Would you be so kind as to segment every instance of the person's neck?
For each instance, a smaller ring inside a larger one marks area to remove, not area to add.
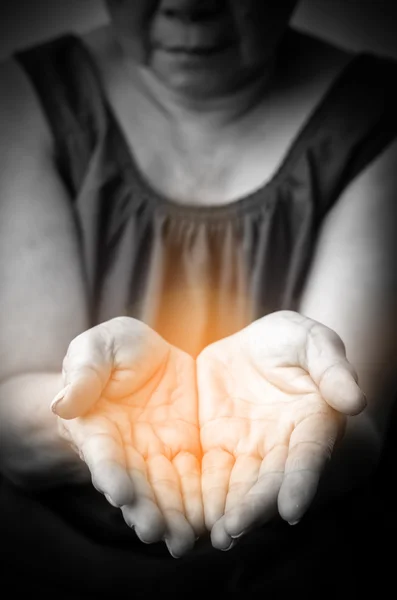
[[[251,130],[256,129],[261,114],[277,87],[278,71],[278,52],[253,76],[238,88],[217,97],[200,97],[181,93],[167,86],[164,82],[148,69],[138,64],[134,55],[128,51],[128,45],[121,42],[120,38],[112,37],[112,63],[124,72],[121,79],[126,90],[124,98],[130,97],[141,109],[141,115],[146,115],[146,122],[152,123],[149,128],[158,130],[165,139],[172,140],[173,146],[185,156],[212,155],[216,148],[223,153],[225,147],[235,146],[235,140],[249,135]]]
[[[223,130],[230,125],[234,126],[256,111],[263,99],[273,74],[274,67],[273,63],[264,67],[260,74],[248,81],[239,89],[218,97],[199,98],[177,92],[169,88],[151,73],[145,69],[140,69],[140,76],[144,92],[153,104],[174,123],[180,124],[191,129],[199,128],[203,133]]]

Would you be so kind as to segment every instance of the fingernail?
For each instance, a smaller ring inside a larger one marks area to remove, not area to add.
[[[226,548],[222,548],[221,550],[225,552],[230,550],[237,544],[237,540],[234,538],[233,538],[230,545]]]
[[[64,388],[60,390],[51,403],[50,407],[53,413],[57,415],[56,410],[57,407],[64,398],[71,385],[72,384],[67,384]]]
[[[168,540],[166,539],[168,538],[164,538],[164,540],[168,549],[169,552],[173,558],[177,559],[181,558],[181,557],[177,555],[173,552],[171,548]]]
[[[292,526],[297,524],[301,521],[297,520],[296,521],[290,522],[287,523]]]
[[[116,508],[120,508],[119,507],[112,499],[108,494],[105,494],[105,497],[106,499],[109,503],[110,504],[114,507]]]
[[[148,541],[142,538],[142,537],[135,527],[133,525],[132,528],[133,529],[135,530],[135,533],[139,539],[143,544],[149,545],[152,543]]]
[[[246,534],[246,531],[242,531],[242,532],[236,535],[231,535],[232,539],[236,540],[240,538],[241,537]]]

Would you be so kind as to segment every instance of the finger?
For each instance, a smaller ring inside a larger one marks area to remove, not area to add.
[[[214,548],[218,550],[227,551],[232,549],[237,543],[237,539],[233,538],[226,532],[225,527],[225,514],[213,525],[211,532],[211,543]]]
[[[64,432],[64,436],[79,454],[90,470],[92,482],[95,488],[106,496],[107,500],[113,505],[118,507],[133,500],[134,496],[133,486],[128,474],[122,440],[116,426],[103,417],[94,417],[86,418],[82,417],[71,420],[65,420],[59,419],[60,426]]]
[[[322,397],[332,408],[346,415],[357,415],[366,407],[367,402],[364,394],[357,382],[357,375],[354,368],[347,359],[343,342],[333,331],[321,325],[316,325],[311,328],[307,338],[306,351],[306,368],[319,389]]]
[[[201,482],[201,470],[199,460],[193,455],[189,453],[180,453],[173,459],[173,463],[179,478],[180,486],[185,514],[188,521],[192,526],[196,536],[202,535],[205,529],[204,522],[204,513],[202,497]]]
[[[134,529],[141,541],[148,544],[157,542],[161,540],[165,533],[165,520],[157,504],[154,493],[148,479],[147,467],[144,458],[131,446],[126,449],[126,456],[128,471],[134,487],[134,498],[132,503],[122,507],[123,517],[127,524]]]
[[[181,557],[193,548],[196,536],[184,513],[184,507],[178,474],[172,463],[164,456],[159,455],[148,460],[148,473],[150,482],[158,505],[163,515],[166,526],[165,542],[172,556],[176,558]]]
[[[351,366],[347,361],[341,361],[329,366],[320,374],[319,381],[319,388],[321,395],[330,406],[340,412],[347,415],[356,415],[362,412],[365,408],[367,403],[366,398],[363,392],[360,388],[356,380],[356,376]]]
[[[76,426],[80,433],[72,436],[78,448],[81,457],[87,465],[91,473],[92,483],[97,490],[105,495],[110,503],[115,506],[120,507],[133,501],[134,497],[134,491],[132,482],[127,471],[124,452],[121,440],[105,430],[102,431],[90,425],[85,426],[81,424]]]
[[[100,325],[76,337],[69,346],[67,354],[63,362],[63,372],[65,387],[57,395],[52,402],[51,407],[52,411],[63,419],[72,419],[86,414],[98,401],[111,375],[113,364],[113,357],[111,351],[111,345],[106,343],[100,333]]]
[[[230,477],[225,509],[225,514],[242,502],[248,492],[257,482],[261,466],[262,460],[258,457],[250,455],[245,455],[238,457],[232,469]]]
[[[325,415],[320,415],[308,418],[296,427],[291,436],[287,461],[283,480],[278,499],[278,507],[281,517],[290,523],[295,523],[301,519],[313,500],[317,490],[321,474],[330,458],[339,432],[338,420]]]
[[[232,538],[238,537],[253,528],[262,525],[272,519],[277,513],[277,498],[282,483],[284,471],[288,450],[286,446],[280,444],[274,447],[264,458],[261,465],[257,482],[253,485],[242,501],[234,508],[226,513],[224,523],[225,531]]]
[[[220,519],[224,513],[229,485],[230,477],[235,461],[234,457],[228,452],[218,449],[214,449],[204,454],[202,464],[202,490],[204,510],[204,515],[206,528],[210,531],[218,519]]]
[[[224,512],[227,514],[232,510],[236,508],[243,503],[246,495],[258,480],[262,461],[257,457],[245,455],[237,458],[230,475],[229,484]],[[226,519],[223,515],[214,525],[211,531],[211,536],[212,544],[215,548],[226,551],[231,549],[235,544],[235,542],[230,534],[226,532],[225,527]]]

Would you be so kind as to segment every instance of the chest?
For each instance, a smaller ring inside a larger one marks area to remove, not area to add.
[[[275,95],[253,118],[228,132],[213,131],[208,139],[197,142],[182,130],[174,131],[172,125],[155,119],[151,115],[132,108],[132,102],[128,103],[128,95],[113,95],[113,106],[131,157],[147,185],[160,195],[180,204],[213,206],[227,204],[249,196],[272,180],[291,152],[299,145],[303,152],[308,138],[308,124],[326,90],[326,81],[316,81],[306,85],[292,95]]]
[[[187,119],[182,123],[166,113],[158,101],[151,101],[136,81],[128,81],[105,55],[98,52],[95,45],[90,48],[96,56],[109,103],[133,162],[148,186],[160,195],[180,204],[210,206],[227,204],[248,196],[260,189],[273,178],[289,154],[307,131],[306,127],[330,87],[349,59],[345,53],[327,53],[323,60],[317,59],[322,68],[315,69],[308,58],[301,60],[302,64],[294,66],[294,75],[281,74],[269,91],[265,91],[253,110],[248,112],[244,117],[226,127],[209,128],[205,121],[201,131],[192,135],[192,128]]]

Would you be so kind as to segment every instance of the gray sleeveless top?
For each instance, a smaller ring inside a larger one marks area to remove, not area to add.
[[[121,315],[128,315],[143,320],[172,343],[195,356],[207,344],[235,332],[256,318],[278,309],[296,309],[322,221],[345,187],[396,134],[396,92],[392,89],[397,70],[393,62],[367,55],[356,56],[333,85],[301,130],[273,178],[259,190],[226,206],[216,207],[182,206],[154,192],[143,179],[105,95],[95,67],[82,41],[73,35],[68,35],[17,55],[37,90],[54,135],[58,168],[70,193],[80,234],[82,258],[85,268],[93,324]]]

